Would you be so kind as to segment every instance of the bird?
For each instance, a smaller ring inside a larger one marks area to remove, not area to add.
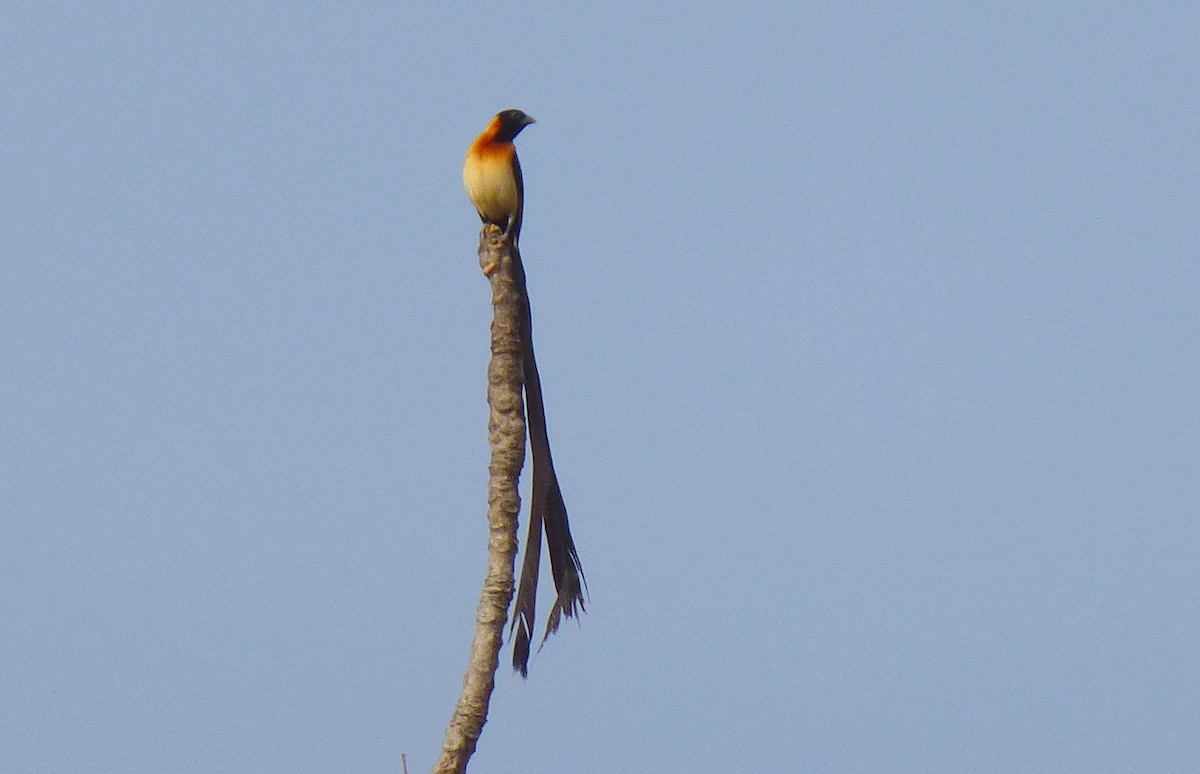
[[[469,148],[463,171],[464,186],[482,221],[499,226],[515,251],[520,231],[524,196],[523,179],[513,140],[527,126],[536,122],[521,110],[507,109],[497,114]]]
[[[499,226],[510,249],[515,284],[522,300],[521,321],[523,383],[533,468],[528,532],[510,633],[513,637],[513,668],[526,677],[536,609],[536,595],[540,561],[543,529],[557,596],[550,613],[542,643],[557,630],[562,616],[569,618],[586,611],[583,600],[586,581],[569,526],[568,514],[551,455],[541,383],[533,346],[532,316],[525,273],[518,246],[524,207],[524,183],[513,139],[535,120],[521,110],[509,109],[497,113],[467,151],[463,174],[465,188],[483,223]],[[484,268],[485,276],[495,272],[495,264]]]

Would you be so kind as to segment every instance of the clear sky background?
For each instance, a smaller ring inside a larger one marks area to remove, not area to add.
[[[1192,772],[1200,770],[1200,269],[1200,12],[1195,3],[1007,3],[564,4],[9,3],[0,32],[0,770],[7,772],[397,772],[402,751],[416,773],[433,765],[462,679],[486,557],[486,370],[490,297],[475,256],[479,222],[460,185],[464,149],[497,110],[517,106],[539,119],[518,141],[528,188],[524,240],[553,447],[592,597],[581,627],[570,624],[533,660],[527,683],[503,666],[472,772]]]

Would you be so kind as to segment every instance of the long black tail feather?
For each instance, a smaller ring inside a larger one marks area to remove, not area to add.
[[[515,281],[523,299],[523,362],[526,409],[532,458],[533,478],[528,534],[510,633],[515,632],[513,640],[513,667],[526,677],[536,608],[536,596],[541,550],[541,534],[544,529],[557,596],[551,609],[542,643],[558,629],[562,616],[572,617],[586,611],[584,600],[586,580],[570,531],[567,511],[555,471],[550,447],[540,380],[533,348],[532,317],[524,270],[518,251],[514,244],[512,253]]]

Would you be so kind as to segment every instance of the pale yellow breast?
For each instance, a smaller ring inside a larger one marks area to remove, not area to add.
[[[468,195],[478,211],[489,220],[501,222],[516,214],[520,206],[519,195],[510,159],[504,152],[478,153],[469,155],[464,166],[463,179]]]

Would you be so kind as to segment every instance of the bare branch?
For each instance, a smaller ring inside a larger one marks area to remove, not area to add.
[[[498,227],[486,224],[481,232],[478,253],[481,267],[490,280],[494,311],[491,329],[491,357],[488,369],[489,440],[491,452],[488,489],[488,568],[477,612],[476,629],[462,691],[447,730],[441,757],[434,768],[435,774],[464,773],[486,721],[508,609],[513,596],[518,517],[520,506],[518,484],[525,457],[525,420],[522,393],[522,297],[515,283],[511,248]]]

